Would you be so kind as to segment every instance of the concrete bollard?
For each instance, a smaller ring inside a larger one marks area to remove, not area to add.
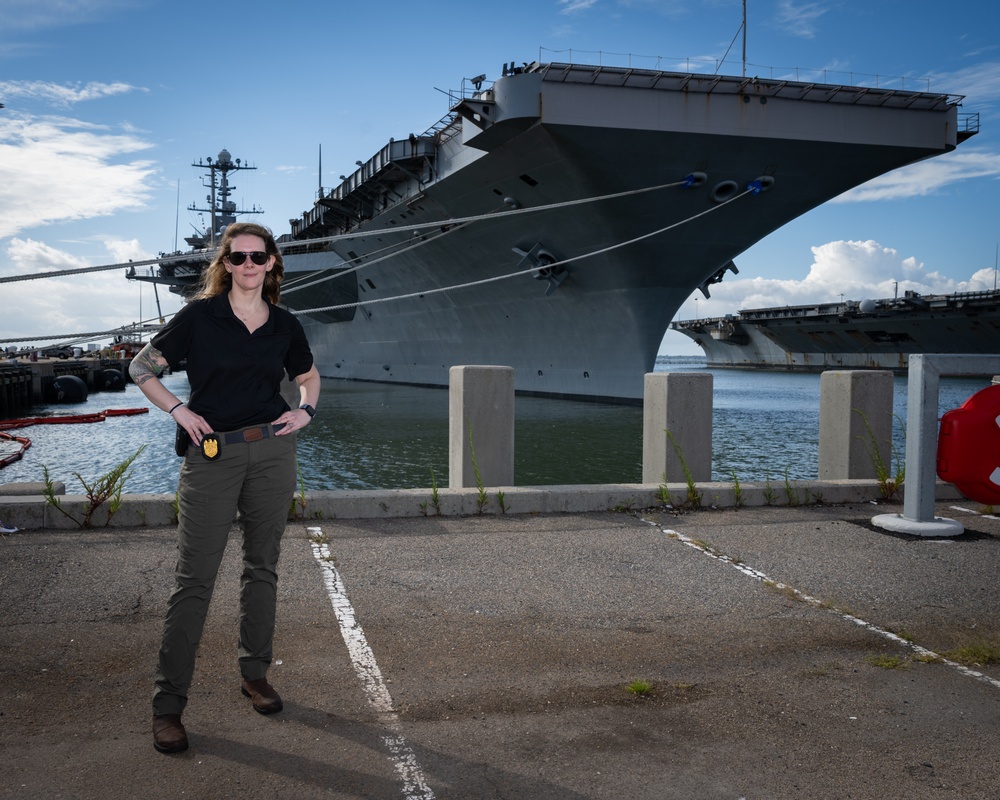
[[[880,458],[887,471],[892,472],[892,420],[894,379],[892,372],[883,370],[845,370],[822,372],[820,386],[820,409],[818,473],[819,480],[866,479],[877,478],[876,458]]]
[[[678,445],[686,465],[694,481],[710,481],[712,469],[712,444],[713,382],[712,375],[687,372],[647,373],[644,377],[643,435],[643,484],[658,484],[665,482],[686,482],[683,466],[674,446],[674,442]],[[670,441],[667,431],[672,435],[674,441]]]
[[[449,488],[456,489],[477,486],[473,454],[484,486],[514,486],[514,369],[506,366],[452,366],[449,371]],[[470,447],[470,426],[473,440]]]

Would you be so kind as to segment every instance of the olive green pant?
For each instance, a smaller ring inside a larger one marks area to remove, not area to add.
[[[185,707],[194,671],[195,660],[218,571],[237,511],[243,534],[243,567],[241,582],[238,658],[241,677],[251,680],[265,677],[271,661],[276,605],[276,571],[282,538],[296,484],[296,434],[276,437],[268,424],[268,437],[255,442],[222,443],[220,457],[214,461],[205,460],[199,447],[190,446],[180,471],[178,490],[178,555],[174,588],[169,597],[153,696],[153,714],[180,714]]]

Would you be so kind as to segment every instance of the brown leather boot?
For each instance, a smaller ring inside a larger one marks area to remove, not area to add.
[[[282,700],[278,694],[265,678],[253,680],[244,679],[241,688],[242,694],[251,699],[254,709],[262,714],[269,714],[276,713],[282,710],[283,706]]]
[[[179,714],[153,715],[153,726],[154,748],[158,751],[164,753],[178,753],[188,749],[188,739]]]

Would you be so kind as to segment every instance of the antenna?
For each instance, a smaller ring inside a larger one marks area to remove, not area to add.
[[[747,63],[746,52],[747,26],[746,0],[743,0],[742,7],[743,11],[742,28],[743,35],[742,48],[742,77],[746,78],[746,61]]]
[[[323,198],[322,166],[322,146],[320,142],[319,147],[318,177],[319,184],[318,189],[318,197]]]
[[[180,189],[180,180],[178,177],[177,182],[177,197],[175,205],[175,224],[174,247],[174,251],[176,252],[178,248],[177,239],[178,235],[179,217]]]

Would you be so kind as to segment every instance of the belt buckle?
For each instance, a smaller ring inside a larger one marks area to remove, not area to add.
[[[256,427],[250,428],[243,431],[243,438],[244,442],[252,442],[261,440],[265,438],[264,432],[265,430],[261,425]]]

